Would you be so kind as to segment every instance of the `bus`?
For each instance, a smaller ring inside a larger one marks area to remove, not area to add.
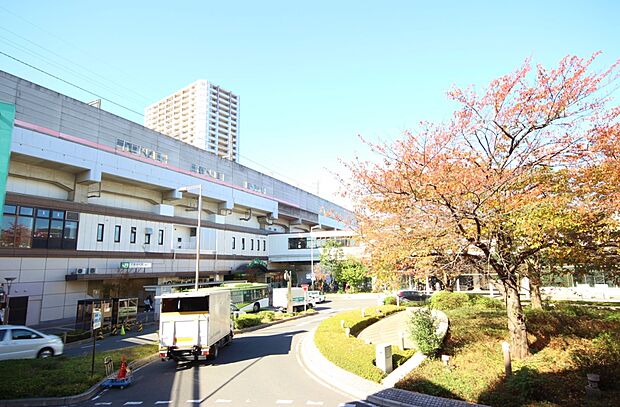
[[[251,283],[243,282],[229,283],[227,282],[214,289],[226,289],[231,291],[231,304],[235,306],[239,312],[259,312],[261,309],[269,307],[269,285],[262,283]]]

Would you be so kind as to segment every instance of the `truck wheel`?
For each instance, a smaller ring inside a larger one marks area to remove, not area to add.
[[[219,353],[219,347],[217,342],[216,344],[214,344],[210,350],[209,354],[209,358],[214,361],[217,357]]]
[[[256,313],[260,311],[260,304],[258,302],[253,305],[253,312]]]

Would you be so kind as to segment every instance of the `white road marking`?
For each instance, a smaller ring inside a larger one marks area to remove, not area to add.
[[[293,402],[293,400],[278,400],[277,399],[276,404],[292,404]]]
[[[155,403],[156,405],[161,404],[170,404],[173,402],[170,400],[168,401],[156,401]]]
[[[218,399],[214,402],[217,403],[231,403],[232,401],[233,400],[223,399]]]
[[[186,403],[190,403],[197,404],[201,403],[202,400],[187,400]]]
[[[91,399],[91,401],[94,401],[100,398],[101,396],[101,394],[100,394],[96,396]]]
[[[100,406],[106,405],[110,405],[113,403],[111,402],[98,402],[93,405],[97,406],[102,405]]]
[[[92,345],[87,345],[89,346],[83,346],[79,348],[83,349],[92,348]]]
[[[124,404],[125,405],[139,405],[143,404],[143,401],[129,401]]]
[[[340,402],[339,407],[355,407],[355,405],[346,403],[341,403]]]
[[[325,403],[321,401],[310,401],[310,400],[306,402],[306,405],[322,405]]]

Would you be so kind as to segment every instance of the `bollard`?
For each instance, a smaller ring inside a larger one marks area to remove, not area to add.
[[[67,342],[67,332],[63,332],[63,339],[62,341],[65,345]]]
[[[362,318],[365,318],[366,314],[365,316],[365,308],[366,307],[362,308],[361,313]]]
[[[505,341],[503,342],[502,343],[502,347],[504,358],[505,374],[506,378],[512,374],[511,360],[510,349],[510,345]]]
[[[400,334],[400,342],[399,340],[401,350],[403,350],[403,352],[406,348],[405,347],[405,334],[406,333],[402,332]]]
[[[392,363],[392,353],[391,344],[376,344],[376,366],[383,371],[388,374],[392,372],[393,368]]]
[[[449,363],[450,356],[448,355],[441,355],[441,359],[445,366],[447,367]]]
[[[348,327],[346,328],[345,329],[345,333],[346,337],[349,337],[350,335],[350,328]]]
[[[341,328],[345,329],[344,328],[345,326],[345,322],[344,320],[340,320],[340,322]]]

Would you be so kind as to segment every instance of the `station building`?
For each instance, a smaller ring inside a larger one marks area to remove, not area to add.
[[[144,297],[144,286],[194,281],[197,246],[198,194],[201,190],[199,271],[201,281],[220,281],[240,278],[274,283],[280,280],[288,261],[280,254],[289,250],[287,246],[272,252],[272,238],[309,232],[318,226],[324,232],[345,230],[352,213],[340,206],[277,179],[79,101],[0,70],[0,105],[15,109],[14,118],[2,117],[11,130],[9,147],[1,155],[10,156],[0,233],[0,281],[6,294],[10,279],[10,322],[29,325],[75,316],[77,302],[86,298]],[[298,268],[310,270],[310,261],[292,261]]]

